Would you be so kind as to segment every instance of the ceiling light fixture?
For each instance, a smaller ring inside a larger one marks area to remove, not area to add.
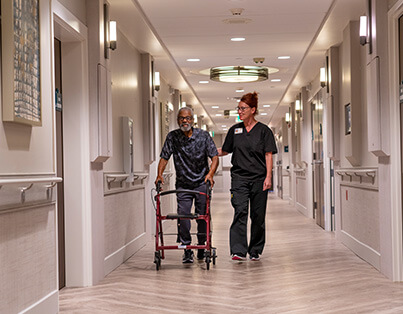
[[[244,91],[244,89],[240,88],[239,88],[234,91],[237,93],[245,92]]]
[[[190,58],[185,61],[192,62],[198,62],[201,60],[197,58]]]
[[[290,56],[279,56],[278,59],[282,60],[289,59],[290,59]]]
[[[261,81],[267,80],[269,76],[269,72],[267,67],[251,66],[224,66],[220,67],[215,67],[210,69],[210,79],[216,81],[220,82],[235,83],[252,82]]]
[[[269,108],[271,106],[269,105],[263,105],[263,107]]]
[[[230,41],[240,42],[241,41],[245,41],[245,38],[241,37],[235,37],[230,39],[232,40]]]
[[[213,109],[218,109],[220,107],[218,106],[212,106]]]
[[[210,82],[208,81],[199,81],[200,84],[207,84]]]
[[[280,79],[272,79],[271,82],[279,82],[282,80]]]

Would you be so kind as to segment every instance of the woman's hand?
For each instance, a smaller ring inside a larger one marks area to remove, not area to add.
[[[272,177],[266,177],[263,184],[263,191],[270,189],[272,185],[271,178]]]

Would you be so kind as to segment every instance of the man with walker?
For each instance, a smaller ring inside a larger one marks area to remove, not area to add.
[[[183,107],[178,112],[177,120],[179,128],[168,133],[160,155],[160,160],[158,166],[158,172],[155,184],[159,182],[164,183],[163,174],[171,154],[173,157],[176,174],[176,190],[192,190],[206,193],[206,182],[209,181],[212,187],[214,183],[213,178],[218,166],[218,151],[209,133],[201,129],[193,127],[193,110],[188,107]],[[206,198],[202,195],[198,195],[187,193],[177,193],[177,210],[178,214],[190,214],[194,199],[196,213],[203,215],[206,208]],[[191,224],[190,220],[184,219],[179,219],[178,236],[177,242],[183,245],[191,245],[191,237],[190,230]],[[198,245],[203,245],[207,239],[206,228],[206,221],[202,220],[197,220],[197,231]],[[193,251],[185,248],[182,263],[193,263]],[[198,249],[197,258],[204,259],[204,249]],[[212,161],[209,169],[208,158]]]

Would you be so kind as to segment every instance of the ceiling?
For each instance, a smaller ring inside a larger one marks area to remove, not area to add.
[[[119,29],[140,51],[149,52],[155,59],[156,70],[160,72],[163,79],[173,87],[181,90],[184,100],[195,108],[196,114],[204,116],[203,122],[217,133],[225,133],[227,128],[236,122],[234,117],[224,118],[224,110],[233,109],[238,105],[236,99],[245,93],[255,91],[259,93],[259,114],[257,119],[272,126],[276,126],[285,113],[301,87],[310,83],[319,73],[319,68],[323,66],[325,53],[328,48],[341,42],[342,32],[349,20],[358,20],[360,15],[365,12],[365,0],[195,0],[108,0],[111,4],[111,18],[117,19]],[[208,76],[199,72],[217,66],[232,66],[258,65],[252,60],[257,57],[264,58],[264,62],[260,65],[277,68],[278,72],[270,75],[268,81],[249,83],[224,83],[211,81]],[[230,41],[234,37],[244,37],[244,41],[238,42]],[[233,15],[233,9],[242,9],[241,15]],[[199,62],[188,62],[188,58],[198,58]],[[280,56],[289,56],[289,59],[279,59]],[[245,92],[235,92],[242,87]],[[199,81],[209,81],[204,85]]]

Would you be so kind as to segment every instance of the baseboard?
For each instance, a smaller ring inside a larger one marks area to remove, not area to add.
[[[308,208],[297,202],[296,202],[295,206],[297,210],[301,213],[306,217],[309,218],[313,218],[310,215]]]
[[[341,242],[352,251],[361,258],[373,266],[378,270],[380,270],[380,257],[381,259],[380,253],[376,251],[367,245],[361,242],[346,232],[341,229],[340,238]]]
[[[124,246],[119,249],[105,258],[104,263],[104,274],[105,276],[115,269],[119,266],[135,253],[147,243],[147,237],[145,232],[144,232]]]
[[[37,302],[26,309],[20,312],[20,314],[40,314],[47,313],[51,314],[60,312],[59,311],[59,291],[55,290]]]

